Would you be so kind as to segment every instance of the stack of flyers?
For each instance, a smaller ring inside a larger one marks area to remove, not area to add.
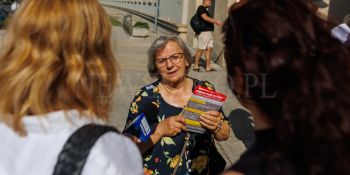
[[[147,141],[151,134],[151,130],[145,115],[146,114],[142,113],[133,120],[125,127],[124,131],[133,131],[129,134],[131,134],[138,137],[138,139],[139,139],[143,142]]]
[[[197,86],[194,90],[193,94],[189,100],[188,103],[184,109],[183,108],[182,115],[185,117],[186,125],[187,130],[192,132],[199,133],[205,133],[206,131],[201,125],[199,121],[200,121],[200,115],[207,112],[208,111],[219,111],[219,110],[226,99],[226,95],[219,93],[201,86]]]

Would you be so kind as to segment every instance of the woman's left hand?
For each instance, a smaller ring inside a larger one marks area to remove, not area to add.
[[[220,112],[214,111],[208,111],[200,116],[200,123],[203,127],[204,128],[209,130],[213,132],[218,128],[222,119],[222,114]]]

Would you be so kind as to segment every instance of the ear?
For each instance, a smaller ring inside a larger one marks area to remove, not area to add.
[[[246,93],[244,85],[243,71],[239,68],[237,67],[233,67],[233,71],[232,69],[227,76],[227,80],[229,87],[230,88],[232,92],[236,93],[237,96],[237,93],[239,97],[238,98],[242,97],[246,97],[245,93]]]
[[[233,75],[236,79],[236,81],[243,82],[244,82],[244,77],[243,79],[244,75],[242,69],[238,67],[234,67],[234,75]]]
[[[227,79],[228,85],[231,90],[234,88],[234,81],[232,75],[227,75]]]
[[[237,84],[242,85],[244,84],[243,71],[238,67],[234,67],[231,74],[227,75],[228,83],[230,88],[233,88],[235,83],[239,83]]]
[[[190,65],[187,59],[185,59],[185,63],[186,67],[190,67],[188,66]]]

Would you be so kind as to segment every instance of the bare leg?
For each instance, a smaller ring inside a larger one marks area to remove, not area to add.
[[[206,71],[208,71],[212,69],[211,64],[210,65],[211,61],[212,48],[210,47],[209,46],[205,52],[206,67]]]
[[[195,53],[194,68],[199,68],[199,60],[204,50],[200,49],[197,49]]]

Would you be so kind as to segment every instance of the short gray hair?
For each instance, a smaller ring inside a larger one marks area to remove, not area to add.
[[[182,39],[177,36],[173,35],[169,35],[171,36],[161,36],[159,37],[153,42],[148,51],[148,71],[151,77],[154,77],[159,79],[163,78],[160,75],[155,63],[156,59],[156,54],[163,49],[164,49],[167,44],[171,41],[177,43],[180,48],[182,49],[184,56],[184,58],[188,61],[189,65],[186,68],[186,75],[187,75],[190,69],[192,62],[192,57],[189,49],[183,41]]]

